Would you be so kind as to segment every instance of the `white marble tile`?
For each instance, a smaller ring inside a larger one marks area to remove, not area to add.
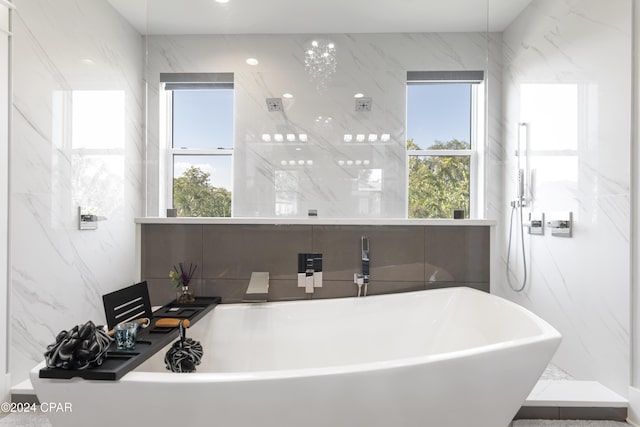
[[[152,166],[147,177],[148,215],[156,215],[164,209],[158,197],[162,174],[156,170],[161,150],[157,133],[159,104],[157,91],[160,72],[235,72],[235,133],[233,205],[234,215],[256,217],[283,214],[288,209],[287,216],[304,217],[309,209],[317,209],[321,216],[330,218],[343,217],[358,218],[369,217],[396,218],[406,216],[406,161],[405,148],[406,72],[418,70],[486,70],[487,36],[477,33],[444,33],[440,34],[340,34],[319,37],[336,43],[337,68],[325,90],[319,91],[304,69],[304,52],[312,37],[308,35],[148,36],[149,127],[148,163]],[[307,133],[309,141],[301,146],[261,141],[261,134]],[[294,99],[284,101],[284,113],[267,112],[265,97],[279,97],[286,92],[294,94]],[[344,142],[344,134],[379,135],[384,133],[391,135],[389,142]],[[354,94],[359,92],[373,99],[372,112],[355,112]],[[288,193],[288,206],[283,211],[276,208],[276,199],[282,199],[282,193]],[[251,68],[244,62],[247,57],[256,57],[261,63]],[[316,122],[319,116],[332,118],[330,123]]]
[[[594,381],[560,380],[539,380],[527,398],[523,406],[532,407],[585,407],[590,408],[594,407],[611,408],[626,408],[628,404],[627,399],[608,389],[598,382]]]
[[[620,0],[604,3],[592,0],[583,2],[535,0],[503,34],[503,141],[505,146],[502,224],[498,234],[501,263],[499,280],[494,290],[532,310],[555,326],[563,334],[563,341],[554,359],[556,364],[580,380],[597,380],[622,395],[627,393],[630,366],[629,281],[630,146],[631,46],[631,1]],[[516,194],[516,146],[519,122],[528,122],[530,142],[530,166],[535,172],[533,204],[527,208],[541,212],[572,211],[574,216],[574,237],[570,239],[552,237],[548,229],[545,236],[525,236],[529,278],[525,292],[517,295],[508,288],[504,274],[510,210],[507,202]]]
[[[550,363],[545,370],[539,380],[574,380],[576,379],[565,371],[560,368],[552,363]]]
[[[0,94],[0,313],[8,313],[8,279],[8,217],[9,195],[9,162],[8,158],[9,152],[8,146],[9,136],[9,95],[5,89]],[[7,34],[0,34],[0,87],[9,88],[9,75],[10,71],[9,62],[9,38]],[[4,314],[0,319],[0,366],[7,366],[8,328],[8,317]],[[0,29],[9,30],[9,10],[5,7],[0,7]],[[0,399],[5,400],[9,385],[4,373],[0,377]]]
[[[11,194],[11,259],[12,263],[11,328],[11,375],[14,384],[26,378],[30,369],[43,359],[43,352],[60,330],[91,320],[98,323],[105,320],[100,295],[130,284],[134,278],[135,225],[133,219],[141,214],[142,170],[143,51],[142,38],[105,2],[64,0],[53,4],[46,2],[18,1],[15,23],[14,88]],[[93,208],[96,214],[107,217],[96,231],[78,231],[78,210],[79,205]]]

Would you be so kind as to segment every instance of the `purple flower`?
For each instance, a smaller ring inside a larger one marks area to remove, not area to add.
[[[197,267],[190,263],[188,269],[184,269],[183,263],[179,263],[177,269],[174,264],[173,269],[170,273],[170,277],[176,287],[183,286],[187,286],[190,282]]]

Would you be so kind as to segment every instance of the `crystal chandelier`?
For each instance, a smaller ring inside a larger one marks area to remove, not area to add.
[[[315,82],[318,91],[322,91],[326,90],[327,86],[336,70],[336,51],[335,44],[328,40],[313,40],[307,47],[305,54],[305,68],[310,77],[311,81]]]

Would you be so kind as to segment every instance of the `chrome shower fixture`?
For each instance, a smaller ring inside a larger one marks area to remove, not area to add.
[[[355,111],[358,112],[367,112],[371,111],[372,105],[372,98],[368,97],[364,97],[360,98],[355,99]]]
[[[283,111],[283,107],[282,100],[281,98],[266,98],[266,102],[268,109],[269,112],[279,112]]]

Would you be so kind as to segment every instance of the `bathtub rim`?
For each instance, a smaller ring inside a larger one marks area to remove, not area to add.
[[[286,379],[352,374],[396,369],[454,359],[459,359],[502,350],[519,347],[541,342],[561,342],[562,336],[553,326],[535,314],[523,307],[502,297],[466,287],[457,287],[414,291],[395,294],[387,294],[367,296],[368,299],[379,298],[392,295],[407,295],[428,292],[468,292],[481,294],[484,296],[499,299],[501,304],[506,304],[533,321],[540,330],[540,333],[516,339],[464,349],[434,354],[355,364],[326,366],[320,367],[254,371],[224,372],[205,372],[185,373],[142,371],[132,370],[117,381],[106,381],[107,383],[218,383]],[[57,379],[39,378],[39,370],[45,366],[44,360],[31,370],[32,382],[34,375],[40,381],[71,383],[79,381],[86,381],[104,383],[105,381],[88,380],[77,377],[70,379]],[[258,304],[267,305],[275,304],[282,305],[327,302],[325,299],[268,302]],[[239,308],[257,305],[254,303],[241,303],[237,304],[228,304],[229,308]],[[223,303],[216,308],[225,308]],[[356,296],[347,299],[358,299]]]

